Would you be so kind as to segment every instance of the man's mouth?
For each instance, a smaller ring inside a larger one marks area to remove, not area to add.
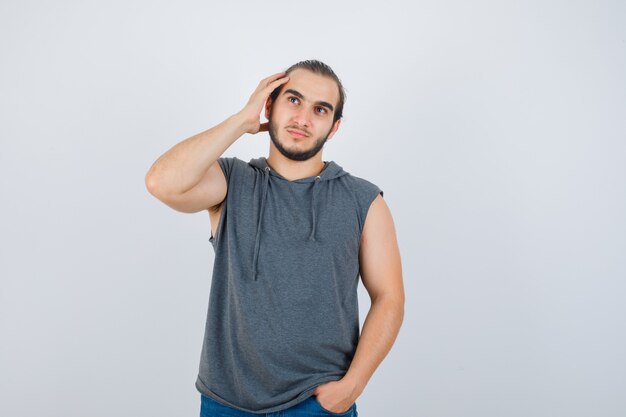
[[[309,136],[305,133],[299,130],[295,129],[287,129],[287,130],[293,137],[300,138],[306,137]]]

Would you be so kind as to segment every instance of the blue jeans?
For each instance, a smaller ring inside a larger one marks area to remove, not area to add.
[[[305,400],[289,408],[280,411],[269,413],[251,413],[243,411],[224,405],[209,397],[201,394],[201,404],[200,417],[326,417],[330,416],[343,417],[358,417],[356,401],[350,409],[343,413],[334,413],[323,408],[314,394]]]

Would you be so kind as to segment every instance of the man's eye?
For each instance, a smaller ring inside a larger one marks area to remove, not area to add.
[[[288,99],[290,102],[293,98],[293,100],[299,100],[297,98],[293,97],[289,97]]]
[[[322,110],[324,114],[325,113],[328,111],[326,109],[322,107],[318,107],[318,110]]]

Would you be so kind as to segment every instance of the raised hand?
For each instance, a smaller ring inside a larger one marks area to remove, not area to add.
[[[281,72],[261,80],[255,91],[253,92],[244,108],[238,113],[244,121],[246,128],[246,133],[255,134],[261,131],[268,131],[268,122],[262,123],[260,121],[260,115],[263,110],[267,100],[272,91],[289,80],[289,76],[285,72]]]

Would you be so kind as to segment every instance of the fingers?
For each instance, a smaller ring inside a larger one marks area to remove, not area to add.
[[[289,77],[286,72],[280,72],[261,80],[256,89],[251,95],[246,105],[242,111],[247,120],[258,120],[259,116],[263,109],[264,105],[267,105],[267,101],[271,93],[281,85],[289,81]],[[256,132],[268,131],[268,123],[259,123],[259,130]]]
[[[270,76],[264,79],[260,82],[261,85],[266,86],[270,84],[272,82],[276,80],[281,78],[286,75],[286,72],[283,71]]]
[[[287,75],[285,75],[285,76],[272,81],[268,85],[268,87],[275,88],[279,85],[288,81],[290,77]]]
[[[273,75],[262,80],[257,87],[257,91],[271,90],[272,91],[276,88],[283,83],[287,82],[289,80],[289,76],[285,72],[281,72]]]

